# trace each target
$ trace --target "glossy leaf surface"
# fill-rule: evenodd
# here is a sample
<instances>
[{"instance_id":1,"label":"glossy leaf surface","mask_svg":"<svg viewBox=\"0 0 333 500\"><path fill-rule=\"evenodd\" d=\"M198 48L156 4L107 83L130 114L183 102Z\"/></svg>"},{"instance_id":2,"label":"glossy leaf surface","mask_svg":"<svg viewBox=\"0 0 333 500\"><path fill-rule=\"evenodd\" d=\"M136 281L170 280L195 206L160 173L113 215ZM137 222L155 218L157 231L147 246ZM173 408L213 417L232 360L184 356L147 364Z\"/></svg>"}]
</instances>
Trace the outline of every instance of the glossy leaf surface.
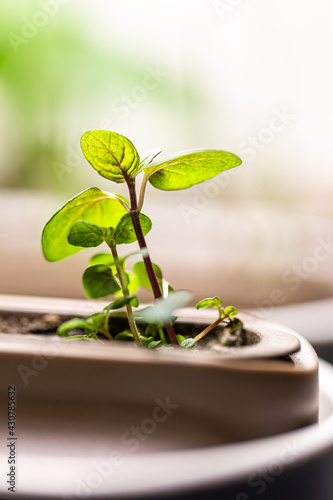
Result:
<instances>
[{"instance_id":1,"label":"glossy leaf surface","mask_svg":"<svg viewBox=\"0 0 333 500\"><path fill-rule=\"evenodd\" d=\"M132 219L130 214L125 214L121 219L117 225L115 229L114 236L117 244L127 244L135 242L137 239L135 231L133 225ZM140 213L139 217L144 237L149 232L152 226L151 220L144 214Z\"/></svg>"},{"instance_id":2,"label":"glossy leaf surface","mask_svg":"<svg viewBox=\"0 0 333 500\"><path fill-rule=\"evenodd\" d=\"M68 242L67 237L71 227L76 222L81 220L105 227L115 227L121 218L127 211L117 197L117 195L102 191L96 187L92 187L80 193L71 199L58 210L45 225L42 236L42 248L45 259L52 262L60 260L81 250L84 247L75 247Z\"/></svg>"},{"instance_id":3,"label":"glossy leaf surface","mask_svg":"<svg viewBox=\"0 0 333 500\"><path fill-rule=\"evenodd\" d=\"M134 176L141 170L139 156L134 146L130 140L123 136L114 132L103 130L96 130L84 133L81 139L81 147L84 155L91 165L101 176L118 183L125 182L126 177Z\"/></svg>"},{"instance_id":4,"label":"glossy leaf surface","mask_svg":"<svg viewBox=\"0 0 333 500\"><path fill-rule=\"evenodd\" d=\"M194 185L205 181L212 178L226 170L239 166L242 162L240 158L232 153L218 150L207 150L194 152L182 155L144 169L146 175L149 175L149 181L155 188L163 190L177 190L186 189Z\"/></svg>"},{"instance_id":5,"label":"glossy leaf surface","mask_svg":"<svg viewBox=\"0 0 333 500\"><path fill-rule=\"evenodd\" d=\"M72 225L68 234L67 239L70 244L75 246L88 247L95 247L100 245L107 238L109 231L108 229L100 226L83 221L78 221Z\"/></svg>"}]
</instances>

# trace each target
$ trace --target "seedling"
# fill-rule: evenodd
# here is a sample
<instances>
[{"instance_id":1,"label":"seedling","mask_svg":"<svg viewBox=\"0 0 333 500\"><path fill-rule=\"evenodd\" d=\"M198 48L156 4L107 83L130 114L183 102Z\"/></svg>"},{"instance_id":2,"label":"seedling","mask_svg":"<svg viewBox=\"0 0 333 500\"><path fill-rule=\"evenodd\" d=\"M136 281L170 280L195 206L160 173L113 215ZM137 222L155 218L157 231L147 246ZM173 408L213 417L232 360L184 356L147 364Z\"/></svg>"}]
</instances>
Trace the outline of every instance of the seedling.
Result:
<instances>
[{"instance_id":1,"label":"seedling","mask_svg":"<svg viewBox=\"0 0 333 500\"><path fill-rule=\"evenodd\" d=\"M189 348L221 322L232 325L237 311L231 306L223 309L220 298L205 299L197 304L197 308L214 307L218 309L218 319L194 339L186 339L176 334L173 327L174 311L189 302L190 294L185 291L174 291L164 277L160 268L151 261L145 238L152 226L151 219L142 212L148 182L157 189L169 191L186 189L241 164L240 158L229 152L214 150L189 151L161 162L155 161L160 151L149 153L140 158L133 144L125 137L113 132L100 130L86 132L81 139L81 147L84 155L94 169L102 176L116 183L126 183L129 195L129 200L120 195L103 191L96 187L92 187L78 194L61 207L45 225L42 236L42 246L44 257L51 262L57 261L88 247L96 247L105 242L111 253L99 253L93 257L83 275L84 292L92 299L113 296L113 300L102 312L85 319L73 319L60 326L57 334L71 339L76 338L99 339L99 334L112 338L109 328L109 316L111 311L125 307L128 320L129 329L116 335L115 340L134 339L137 345L156 347L171 345ZM140 286L151 290L155 299L152 306L133 312L139 303L136 293ZM121 256L118 252L118 246L138 241L139 251ZM126 269L127 260L139 257L143 260L135 262L132 271ZM143 175L138 198L136 182L138 175ZM79 327L84 333L78 335L69 333ZM142 320L148 325L143 333L141 325ZM166 331L169 342L165 338Z\"/></svg>"}]
</instances>

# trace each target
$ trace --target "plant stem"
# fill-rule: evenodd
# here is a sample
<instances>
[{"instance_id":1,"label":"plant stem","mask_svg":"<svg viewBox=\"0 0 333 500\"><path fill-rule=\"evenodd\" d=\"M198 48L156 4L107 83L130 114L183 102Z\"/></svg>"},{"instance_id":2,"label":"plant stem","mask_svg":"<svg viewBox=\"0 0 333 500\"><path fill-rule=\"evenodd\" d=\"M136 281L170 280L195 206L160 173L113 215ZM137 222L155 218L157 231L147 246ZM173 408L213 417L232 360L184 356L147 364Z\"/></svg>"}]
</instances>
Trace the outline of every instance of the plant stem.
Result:
<instances>
[{"instance_id":1,"label":"plant stem","mask_svg":"<svg viewBox=\"0 0 333 500\"><path fill-rule=\"evenodd\" d=\"M110 310L107 310L105 317L104 326L103 324L103 329L102 333L110 340L113 340L113 337L109 331L109 324Z\"/></svg>"},{"instance_id":2,"label":"plant stem","mask_svg":"<svg viewBox=\"0 0 333 500\"><path fill-rule=\"evenodd\" d=\"M116 266L118 276L122 291L124 297L129 296L128 284L127 283L127 278L123 269L122 264L119 263L119 257L115 245L110 245L110 247ZM134 318L132 306L130 304L126 304L126 308L129 325L132 334L137 345L141 346L141 342L137 328Z\"/></svg>"},{"instance_id":3,"label":"plant stem","mask_svg":"<svg viewBox=\"0 0 333 500\"><path fill-rule=\"evenodd\" d=\"M222 318L219 316L213 323L206 328L199 334L193 339L196 342L200 340L221 322L223 321L226 316Z\"/></svg>"},{"instance_id":4,"label":"plant stem","mask_svg":"<svg viewBox=\"0 0 333 500\"><path fill-rule=\"evenodd\" d=\"M155 300L156 299L164 298L158 282L147 248L140 221L140 213L138 208L135 187L135 179L127 179L126 181L129 189L130 199L130 213L136 235L140 249L146 251L143 257L144 262L148 277L151 284ZM165 321L164 325L170 340L173 345L179 345L175 332L171 323Z\"/></svg>"}]
</instances>

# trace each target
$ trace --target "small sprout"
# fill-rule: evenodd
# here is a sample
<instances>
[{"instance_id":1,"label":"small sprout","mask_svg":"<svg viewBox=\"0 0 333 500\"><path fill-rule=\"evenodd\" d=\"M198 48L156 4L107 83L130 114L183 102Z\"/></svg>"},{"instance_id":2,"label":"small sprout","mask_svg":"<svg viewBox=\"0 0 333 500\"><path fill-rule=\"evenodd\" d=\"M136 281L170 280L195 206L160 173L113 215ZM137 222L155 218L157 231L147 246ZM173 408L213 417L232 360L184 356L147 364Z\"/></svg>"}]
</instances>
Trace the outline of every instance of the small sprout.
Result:
<instances>
[{"instance_id":1,"label":"small sprout","mask_svg":"<svg viewBox=\"0 0 333 500\"><path fill-rule=\"evenodd\" d=\"M151 323L149 324L148 324L145 330L145 336L147 337L151 336L155 338L159 336L163 344L166 344L166 341L163 328L163 324Z\"/></svg>"},{"instance_id":2,"label":"small sprout","mask_svg":"<svg viewBox=\"0 0 333 500\"><path fill-rule=\"evenodd\" d=\"M171 158L159 162L155 160L160 150L150 151L140 157L132 142L122 135L106 130L85 131L81 139L82 152L92 167L103 177L117 183L127 184L130 202L122 196L92 187L78 194L62 206L45 225L42 235L42 248L45 259L51 262L57 261L76 253L84 248L96 247L104 243L109 247L111 254L100 253L92 257L82 279L84 291L93 300L113 295L113 300L102 312L87 319L75 319L64 323L58 330L59 335L68 338L98 339L100 333L112 339L109 329L109 311L125 307L130 330L117 335L117 339L133 338L137 345L146 345L150 347L167 347L164 332L166 332L172 345L190 348L216 324L223 322L232 324L238 311L230 305L223 310L221 300L217 297L205 299L197 303L197 309L208 307L217 307L219 318L195 339L185 339L181 336L177 337L173 327L175 310L184 306L190 300L191 294L185 291L175 292L163 276L161 269L151 261L145 238L152 226L151 219L142 213L146 188L149 182L155 188L168 191L185 189L200 183L241 164L240 158L232 153L216 150L191 151L177 154ZM152 291L155 299L153 305L135 313L132 308L138 306L136 292L139 287ZM117 245L132 243L136 241L140 247L138 251L119 257ZM127 259L139 253L143 261L134 263L132 272L126 270ZM140 337L136 323L141 320L148 322L145 337ZM136 191L136 175L143 174L139 198ZM86 334L69 336L69 332L78 328L83 329Z\"/></svg>"},{"instance_id":3,"label":"small sprout","mask_svg":"<svg viewBox=\"0 0 333 500\"><path fill-rule=\"evenodd\" d=\"M220 298L216 296L212 298L207 298L200 301L196 304L197 309L209 307L217 308L218 312L218 318L210 325L194 338L194 343L201 339L206 335L214 328L219 324L224 322L228 327L233 320L233 319L238 313L237 309L232 306L227 306L226 308L222 308L222 302Z\"/></svg>"}]
</instances>

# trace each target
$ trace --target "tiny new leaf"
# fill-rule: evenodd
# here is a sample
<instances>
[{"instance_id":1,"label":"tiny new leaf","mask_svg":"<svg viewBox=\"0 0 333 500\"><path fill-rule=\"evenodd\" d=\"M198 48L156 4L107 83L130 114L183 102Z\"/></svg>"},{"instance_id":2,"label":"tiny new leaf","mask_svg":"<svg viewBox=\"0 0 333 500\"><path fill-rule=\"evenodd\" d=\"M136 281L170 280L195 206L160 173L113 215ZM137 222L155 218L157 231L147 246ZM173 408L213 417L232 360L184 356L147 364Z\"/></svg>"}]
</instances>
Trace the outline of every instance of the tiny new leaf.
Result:
<instances>
[{"instance_id":1,"label":"tiny new leaf","mask_svg":"<svg viewBox=\"0 0 333 500\"><path fill-rule=\"evenodd\" d=\"M220 298L215 296L216 297L211 298L207 298L202 300L196 304L196 308L198 309L210 307L220 308L222 304L222 302Z\"/></svg>"},{"instance_id":2,"label":"tiny new leaf","mask_svg":"<svg viewBox=\"0 0 333 500\"><path fill-rule=\"evenodd\" d=\"M206 150L202 151L190 152L144 169L145 173L149 178L149 181L155 188L163 190L177 190L186 189L194 185L205 181L217 175L226 170L239 166L242 162L240 158L232 153L218 150Z\"/></svg>"},{"instance_id":3,"label":"tiny new leaf","mask_svg":"<svg viewBox=\"0 0 333 500\"><path fill-rule=\"evenodd\" d=\"M228 306L224 308L224 314L226 314L229 318L233 318L234 317L238 314L238 310L234 307L232 306Z\"/></svg>"},{"instance_id":4,"label":"tiny new leaf","mask_svg":"<svg viewBox=\"0 0 333 500\"><path fill-rule=\"evenodd\" d=\"M84 133L81 139L81 147L84 155L94 169L102 176L117 183L122 183L126 181L126 178L133 177L141 170L139 156L136 149L130 140L123 136L114 132L103 130L97 130Z\"/></svg>"},{"instance_id":5,"label":"tiny new leaf","mask_svg":"<svg viewBox=\"0 0 333 500\"><path fill-rule=\"evenodd\" d=\"M133 340L133 335L129 330L125 330L119 333L115 336L115 340L120 341L129 340Z\"/></svg>"},{"instance_id":6,"label":"tiny new leaf","mask_svg":"<svg viewBox=\"0 0 333 500\"><path fill-rule=\"evenodd\" d=\"M162 151L158 149L154 149L146 152L141 155L140 156L140 168L142 168L148 166L154 159L154 158L158 156Z\"/></svg>"},{"instance_id":7,"label":"tiny new leaf","mask_svg":"<svg viewBox=\"0 0 333 500\"><path fill-rule=\"evenodd\" d=\"M135 242L137 239L131 216L130 214L125 214L120 220L115 229L114 236L117 244L127 244ZM140 221L144 237L149 232L152 226L151 220L144 214L140 213L139 217Z\"/></svg>"},{"instance_id":8,"label":"tiny new leaf","mask_svg":"<svg viewBox=\"0 0 333 500\"><path fill-rule=\"evenodd\" d=\"M85 271L82 278L83 286L84 290L88 297L93 299L97 299L111 295L115 293L121 289L118 282L112 272L109 266L101 265L95 265L88 268Z\"/></svg>"}]
</instances>

